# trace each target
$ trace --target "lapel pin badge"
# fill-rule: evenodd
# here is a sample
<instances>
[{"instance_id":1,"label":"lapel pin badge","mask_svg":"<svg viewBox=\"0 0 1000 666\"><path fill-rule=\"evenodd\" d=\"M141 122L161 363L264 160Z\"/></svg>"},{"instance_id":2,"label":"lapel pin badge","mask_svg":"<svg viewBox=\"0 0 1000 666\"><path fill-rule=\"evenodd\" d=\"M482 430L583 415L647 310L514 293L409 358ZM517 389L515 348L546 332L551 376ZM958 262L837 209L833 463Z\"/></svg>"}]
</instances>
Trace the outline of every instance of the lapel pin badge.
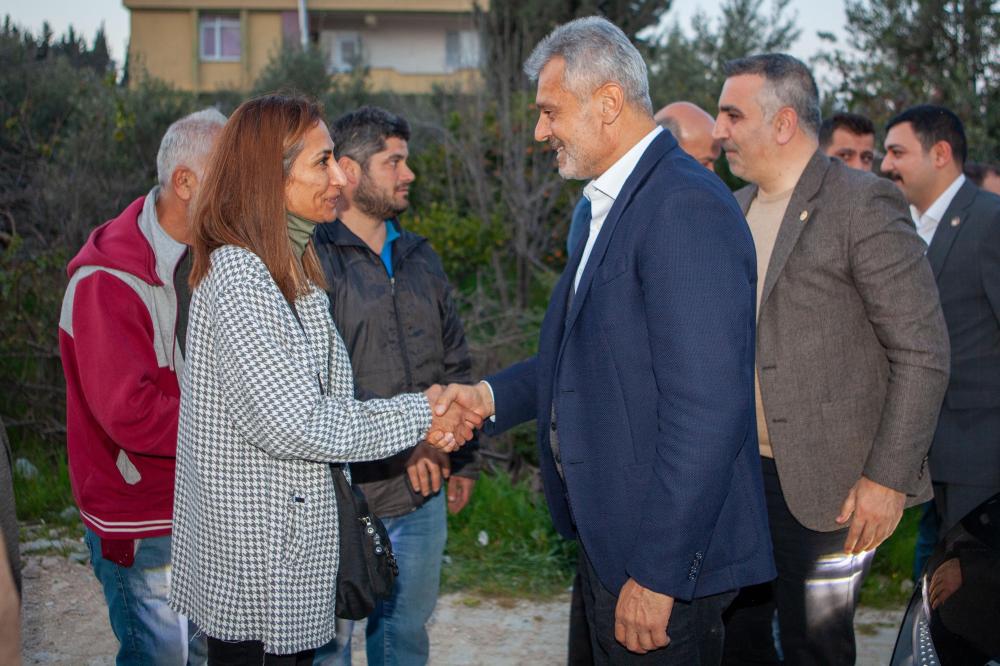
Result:
<instances>
[{"instance_id":1,"label":"lapel pin badge","mask_svg":"<svg viewBox=\"0 0 1000 666\"><path fill-rule=\"evenodd\" d=\"M805 222L808 218L809 214L808 210L804 210L800 213L799 218L801 222Z\"/></svg>"},{"instance_id":2,"label":"lapel pin badge","mask_svg":"<svg viewBox=\"0 0 1000 666\"><path fill-rule=\"evenodd\" d=\"M958 227L961 222L961 221L960 217L956 216L951 219L950 224L953 227Z\"/></svg>"}]
</instances>

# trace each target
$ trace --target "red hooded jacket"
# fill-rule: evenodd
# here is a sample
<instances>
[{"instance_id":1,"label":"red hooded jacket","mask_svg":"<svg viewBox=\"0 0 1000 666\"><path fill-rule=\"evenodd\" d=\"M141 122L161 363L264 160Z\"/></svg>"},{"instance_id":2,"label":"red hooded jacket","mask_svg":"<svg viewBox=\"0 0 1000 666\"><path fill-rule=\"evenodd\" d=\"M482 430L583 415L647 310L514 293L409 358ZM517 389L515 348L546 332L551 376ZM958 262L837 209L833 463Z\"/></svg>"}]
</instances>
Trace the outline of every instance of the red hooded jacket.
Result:
<instances>
[{"instance_id":1,"label":"red hooded jacket","mask_svg":"<svg viewBox=\"0 0 1000 666\"><path fill-rule=\"evenodd\" d=\"M59 341L67 388L67 440L70 481L84 523L104 539L129 539L167 535L171 530L179 400L179 376L183 361L175 339L177 301L171 276L184 252L184 246L167 236L155 218L155 191L129 205L120 216L98 227L68 266L69 282L62 307Z\"/></svg>"}]
</instances>

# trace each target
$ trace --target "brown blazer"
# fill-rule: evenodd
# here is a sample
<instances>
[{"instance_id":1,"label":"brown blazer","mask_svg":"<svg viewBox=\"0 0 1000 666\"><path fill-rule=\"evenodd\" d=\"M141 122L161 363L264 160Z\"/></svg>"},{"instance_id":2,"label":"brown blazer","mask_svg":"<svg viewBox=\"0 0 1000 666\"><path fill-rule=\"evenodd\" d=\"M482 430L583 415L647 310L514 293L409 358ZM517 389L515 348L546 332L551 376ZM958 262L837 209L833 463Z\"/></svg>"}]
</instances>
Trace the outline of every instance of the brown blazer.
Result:
<instances>
[{"instance_id":1,"label":"brown blazer","mask_svg":"<svg viewBox=\"0 0 1000 666\"><path fill-rule=\"evenodd\" d=\"M782 489L792 514L806 527L823 532L841 528L834 521L852 485L862 476L905 493L911 505L931 498L927 456L948 378L950 345L934 279L925 254L926 246L916 232L903 198L891 181L851 169L817 151L795 187L776 239L763 287L759 317L756 360L765 414ZM735 194L745 213L756 194L756 186L748 186Z\"/></svg>"}]
</instances>

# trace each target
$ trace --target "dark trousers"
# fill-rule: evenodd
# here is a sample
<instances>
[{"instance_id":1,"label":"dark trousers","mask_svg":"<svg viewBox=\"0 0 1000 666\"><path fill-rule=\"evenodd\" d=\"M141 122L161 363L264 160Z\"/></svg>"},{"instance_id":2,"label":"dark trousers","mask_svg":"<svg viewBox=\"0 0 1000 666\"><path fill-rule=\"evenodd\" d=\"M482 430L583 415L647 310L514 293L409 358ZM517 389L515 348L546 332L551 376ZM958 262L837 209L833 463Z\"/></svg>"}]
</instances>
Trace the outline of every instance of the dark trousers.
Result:
<instances>
[{"instance_id":1,"label":"dark trousers","mask_svg":"<svg viewBox=\"0 0 1000 666\"><path fill-rule=\"evenodd\" d=\"M583 601L582 580L579 561L578 560L577 572L573 582L569 622L568 655L567 663L571 666L588 666L593 663L593 657L589 627Z\"/></svg>"},{"instance_id":2,"label":"dark trousers","mask_svg":"<svg viewBox=\"0 0 1000 666\"><path fill-rule=\"evenodd\" d=\"M580 590L589 630L594 664L648 664L680 666L718 665L722 659L723 633L722 613L735 596L735 591L697 599L691 602L676 600L669 620L667 632L670 642L666 647L643 655L631 652L615 639L615 612L618 598L604 587L581 546L579 561Z\"/></svg>"},{"instance_id":3,"label":"dark trousers","mask_svg":"<svg viewBox=\"0 0 1000 666\"><path fill-rule=\"evenodd\" d=\"M208 661L209 666L311 666L313 658L314 650L309 650L287 655L278 655L265 653L263 643L259 641L241 641L231 642L207 637Z\"/></svg>"},{"instance_id":4,"label":"dark trousers","mask_svg":"<svg viewBox=\"0 0 1000 666\"><path fill-rule=\"evenodd\" d=\"M869 569L873 551L856 556L844 554L843 548L848 528L831 532L817 532L802 526L789 511L781 489L774 460L762 457L762 466L766 499L778 578L769 585L752 587L742 591L727 615L725 661L726 665L779 663L772 637L773 617L777 609L781 653L785 663L794 666L819 664L842 665L855 663L856 652L853 622L862 582Z\"/></svg>"}]
</instances>

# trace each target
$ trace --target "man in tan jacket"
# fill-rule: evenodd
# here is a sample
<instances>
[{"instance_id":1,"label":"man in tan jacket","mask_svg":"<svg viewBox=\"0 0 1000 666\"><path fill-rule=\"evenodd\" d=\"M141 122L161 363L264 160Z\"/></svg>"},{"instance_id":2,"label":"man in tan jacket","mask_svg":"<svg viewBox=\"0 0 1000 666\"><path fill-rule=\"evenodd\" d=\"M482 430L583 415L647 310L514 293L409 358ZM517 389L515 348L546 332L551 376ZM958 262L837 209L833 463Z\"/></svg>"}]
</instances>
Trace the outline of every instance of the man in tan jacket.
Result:
<instances>
[{"instance_id":1,"label":"man in tan jacket","mask_svg":"<svg viewBox=\"0 0 1000 666\"><path fill-rule=\"evenodd\" d=\"M768 511L778 577L769 590L750 590L731 609L727 632L727 661L738 662L750 645L770 652L771 622L776 607L785 664L852 664L855 660L853 617L861 584L875 548L894 532L904 508L931 496L926 458L948 377L948 338L932 273L903 200L889 181L852 169L820 152L817 137L820 121L817 87L807 67L789 55L767 54L729 62L715 130L734 173L753 184L736 193L753 233L758 257L757 418Z\"/></svg>"}]
</instances>

